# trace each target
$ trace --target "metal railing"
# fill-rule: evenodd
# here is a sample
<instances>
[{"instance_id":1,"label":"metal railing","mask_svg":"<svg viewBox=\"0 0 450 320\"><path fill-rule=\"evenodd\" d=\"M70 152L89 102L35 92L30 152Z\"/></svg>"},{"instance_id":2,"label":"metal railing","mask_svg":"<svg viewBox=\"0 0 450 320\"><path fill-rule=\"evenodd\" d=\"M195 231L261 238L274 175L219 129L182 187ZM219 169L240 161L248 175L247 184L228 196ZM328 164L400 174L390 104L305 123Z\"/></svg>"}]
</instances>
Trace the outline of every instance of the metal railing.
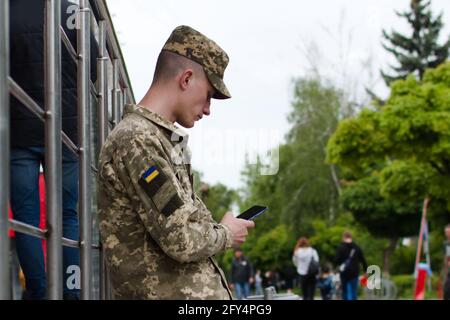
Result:
<instances>
[{"instance_id":1,"label":"metal railing","mask_svg":"<svg viewBox=\"0 0 450 320\"><path fill-rule=\"evenodd\" d=\"M99 281L100 299L108 299L110 295L108 276L101 245L93 243L92 186L92 174L97 172L91 156L91 97L95 98L97 116L96 120L97 130L95 134L99 151L111 127L119 122L123 104L135 102L133 93L110 15L105 0L80 0L77 16L77 46L76 51L61 26L61 4L59 0L45 0L44 31L44 51L45 67L44 75L45 89L44 108L40 107L9 75L9 0L0 0L0 284L0 299L11 299L10 240L8 234L10 229L39 238L46 239L47 253L47 290L49 299L62 299L62 246L80 248L81 292L81 299L93 299L93 285L92 276L93 254L92 249L99 250ZM9 94L15 97L44 123L45 132L46 190L46 229L42 229L8 218L8 208L10 189L10 123ZM79 241L62 238L62 142L79 157L79 222L80 228ZM77 65L78 117L78 147L61 129L61 42L66 47ZM97 58L97 82L95 86L90 77L90 32L96 33L99 56Z\"/></svg>"}]
</instances>

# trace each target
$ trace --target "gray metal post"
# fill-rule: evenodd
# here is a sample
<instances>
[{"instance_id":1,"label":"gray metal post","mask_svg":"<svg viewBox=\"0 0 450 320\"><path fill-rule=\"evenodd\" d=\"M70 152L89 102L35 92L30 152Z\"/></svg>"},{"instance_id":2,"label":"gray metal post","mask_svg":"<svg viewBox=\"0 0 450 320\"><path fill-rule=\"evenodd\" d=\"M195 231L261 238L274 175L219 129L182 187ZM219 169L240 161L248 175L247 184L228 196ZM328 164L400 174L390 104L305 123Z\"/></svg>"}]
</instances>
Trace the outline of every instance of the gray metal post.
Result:
<instances>
[{"instance_id":1,"label":"gray metal post","mask_svg":"<svg viewBox=\"0 0 450 320\"><path fill-rule=\"evenodd\" d=\"M0 300L10 299L11 295L10 254L9 227L8 207L10 182L9 176L10 158L10 153L9 108L9 95L8 86L9 64L9 0L0 1L0 284Z\"/></svg>"},{"instance_id":2,"label":"gray metal post","mask_svg":"<svg viewBox=\"0 0 450 320\"><path fill-rule=\"evenodd\" d=\"M106 32L105 21L101 20L99 23L99 49L98 70L97 89L99 97L98 100L98 114L99 130L98 135L99 147L101 147L106 139L108 132L107 130L108 126L107 124L108 120L107 108L108 104L108 93L107 70L107 66L108 56L106 48Z\"/></svg>"},{"instance_id":3,"label":"gray metal post","mask_svg":"<svg viewBox=\"0 0 450 320\"><path fill-rule=\"evenodd\" d=\"M98 131L99 151L101 149L108 133L108 115L107 111L108 101L108 89L107 66L108 57L106 49L106 28L104 20L99 20L99 57L97 66L98 70L97 88L99 97L97 102L98 112ZM101 245L99 257L100 263L99 273L100 277L100 300L108 300L109 284L109 280L105 260L103 248Z\"/></svg>"},{"instance_id":4,"label":"gray metal post","mask_svg":"<svg viewBox=\"0 0 450 320\"><path fill-rule=\"evenodd\" d=\"M46 197L47 210L46 214L47 238L47 282L48 298L54 300L62 300L62 244L61 240L62 236L62 164L61 159L62 155L61 146L61 64L60 17L61 12L59 0L46 0L45 3L44 42L45 70L44 74L45 84L45 139L46 179L46 184L47 188Z\"/></svg>"},{"instance_id":5,"label":"gray metal post","mask_svg":"<svg viewBox=\"0 0 450 320\"><path fill-rule=\"evenodd\" d=\"M112 111L113 123L115 127L119 122L120 120L120 98L119 77L119 59L113 59L113 80L112 101Z\"/></svg>"},{"instance_id":6,"label":"gray metal post","mask_svg":"<svg viewBox=\"0 0 450 320\"><path fill-rule=\"evenodd\" d=\"M77 32L78 74L78 115L79 153L79 206L80 228L80 243L81 247L80 251L81 277L81 298L85 300L91 299L92 295L92 250L91 246L92 240L91 188L90 147L90 124L89 120L90 88L90 11L87 0L80 0L79 25Z\"/></svg>"},{"instance_id":7,"label":"gray metal post","mask_svg":"<svg viewBox=\"0 0 450 320\"><path fill-rule=\"evenodd\" d=\"M125 102L125 91L119 90L119 113L119 122L122 119L123 115L124 108Z\"/></svg>"}]
</instances>

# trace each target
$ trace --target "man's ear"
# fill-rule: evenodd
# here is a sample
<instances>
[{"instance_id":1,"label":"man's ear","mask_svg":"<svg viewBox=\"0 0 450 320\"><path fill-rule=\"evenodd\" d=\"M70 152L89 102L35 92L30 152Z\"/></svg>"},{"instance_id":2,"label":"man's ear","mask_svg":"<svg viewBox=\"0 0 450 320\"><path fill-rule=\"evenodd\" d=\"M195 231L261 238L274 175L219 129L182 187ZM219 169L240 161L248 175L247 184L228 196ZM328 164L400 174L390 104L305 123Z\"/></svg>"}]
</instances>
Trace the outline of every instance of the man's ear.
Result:
<instances>
[{"instance_id":1,"label":"man's ear","mask_svg":"<svg viewBox=\"0 0 450 320\"><path fill-rule=\"evenodd\" d=\"M180 77L179 82L180 86L182 90L187 90L187 89L191 82L193 78L193 70L191 69L188 69L184 70Z\"/></svg>"}]
</instances>

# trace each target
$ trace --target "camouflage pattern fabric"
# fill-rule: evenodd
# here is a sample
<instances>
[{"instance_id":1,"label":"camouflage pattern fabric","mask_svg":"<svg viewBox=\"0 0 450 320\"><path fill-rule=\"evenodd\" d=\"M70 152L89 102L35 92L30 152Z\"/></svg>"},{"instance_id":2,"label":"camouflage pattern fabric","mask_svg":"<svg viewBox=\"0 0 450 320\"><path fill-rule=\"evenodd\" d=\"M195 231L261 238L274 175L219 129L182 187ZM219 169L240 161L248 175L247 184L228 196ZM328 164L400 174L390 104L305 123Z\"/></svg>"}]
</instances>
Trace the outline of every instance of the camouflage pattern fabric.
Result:
<instances>
[{"instance_id":1,"label":"camouflage pattern fabric","mask_svg":"<svg viewBox=\"0 0 450 320\"><path fill-rule=\"evenodd\" d=\"M99 172L97 178L99 227L107 264L111 276L114 299L231 299L231 294L224 275L214 259L214 255L232 246L232 236L229 228L214 221L211 214L202 201L194 192L190 164L190 155L187 145L188 136L173 124L147 109L134 105L126 105L124 118L109 135L101 151L99 162Z\"/></svg>"}]
</instances>

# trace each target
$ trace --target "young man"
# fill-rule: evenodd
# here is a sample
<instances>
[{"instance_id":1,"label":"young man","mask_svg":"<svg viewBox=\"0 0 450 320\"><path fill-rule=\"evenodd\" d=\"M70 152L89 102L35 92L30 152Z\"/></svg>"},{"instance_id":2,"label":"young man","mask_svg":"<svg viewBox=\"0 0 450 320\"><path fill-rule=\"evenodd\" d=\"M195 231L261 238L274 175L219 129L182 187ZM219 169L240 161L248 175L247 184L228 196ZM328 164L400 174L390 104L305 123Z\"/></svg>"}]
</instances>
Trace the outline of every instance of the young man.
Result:
<instances>
[{"instance_id":1,"label":"young man","mask_svg":"<svg viewBox=\"0 0 450 320\"><path fill-rule=\"evenodd\" d=\"M363 273L365 273L367 269L367 264L362 250L353 240L351 233L346 230L343 234L343 241L339 247L338 247L335 261L337 266L339 266L343 300L357 300L357 292L359 276L360 271L359 266L361 264L363 268Z\"/></svg>"},{"instance_id":2,"label":"young man","mask_svg":"<svg viewBox=\"0 0 450 320\"><path fill-rule=\"evenodd\" d=\"M242 254L242 250L239 248L235 250L235 255L232 261L231 277L231 281L234 287L236 294L236 299L241 300L250 296L250 285L254 282L253 273L253 269L251 264L249 260Z\"/></svg>"},{"instance_id":3,"label":"young man","mask_svg":"<svg viewBox=\"0 0 450 320\"><path fill-rule=\"evenodd\" d=\"M228 56L216 43L197 31L187 26L179 26L173 31L159 55L152 84L146 95L138 105L126 105L124 118L109 135L100 154L98 182L98 204L101 236L111 277L114 297L120 299L231 299L231 293L223 273L212 256L217 253L243 243L247 235L247 229L254 226L253 222L235 218L231 213L226 213L220 223L214 221L211 214L194 191L189 152L187 145L188 136L173 123L177 122L188 129L205 115L210 115L210 98L225 99L231 97L223 81L223 75L228 62Z\"/></svg>"}]
</instances>

